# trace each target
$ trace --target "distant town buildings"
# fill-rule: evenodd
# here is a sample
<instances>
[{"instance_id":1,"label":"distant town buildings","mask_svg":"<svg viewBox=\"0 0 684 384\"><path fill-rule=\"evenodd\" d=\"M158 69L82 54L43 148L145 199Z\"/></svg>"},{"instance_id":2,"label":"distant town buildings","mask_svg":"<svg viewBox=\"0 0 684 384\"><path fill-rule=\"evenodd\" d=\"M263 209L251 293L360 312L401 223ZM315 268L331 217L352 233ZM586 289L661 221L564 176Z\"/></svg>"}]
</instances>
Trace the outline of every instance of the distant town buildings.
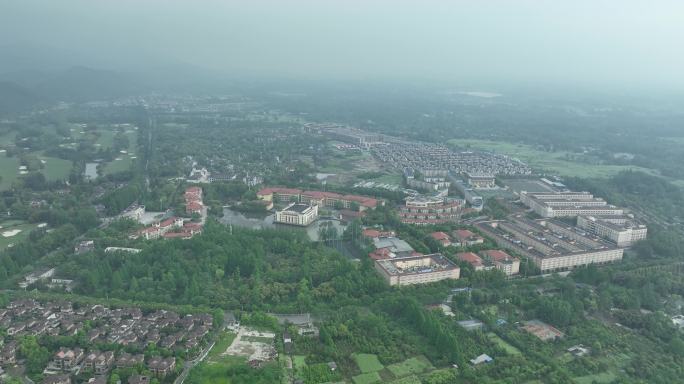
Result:
<instances>
[{"instance_id":1,"label":"distant town buildings","mask_svg":"<svg viewBox=\"0 0 684 384\"><path fill-rule=\"evenodd\" d=\"M430 283L447 279L458 279L460 275L460 268L442 255L436 254L402 257L391 259L375 260L375 267L378 272L385 280L390 285L405 285Z\"/></svg>"}]
</instances>

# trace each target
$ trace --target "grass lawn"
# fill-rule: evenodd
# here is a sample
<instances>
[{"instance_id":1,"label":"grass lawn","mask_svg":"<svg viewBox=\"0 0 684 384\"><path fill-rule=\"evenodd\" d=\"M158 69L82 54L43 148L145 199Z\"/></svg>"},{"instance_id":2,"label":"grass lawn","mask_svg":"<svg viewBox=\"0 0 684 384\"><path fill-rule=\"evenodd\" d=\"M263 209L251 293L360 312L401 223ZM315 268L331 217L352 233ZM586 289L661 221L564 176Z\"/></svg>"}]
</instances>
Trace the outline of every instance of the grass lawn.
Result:
<instances>
[{"instance_id":1,"label":"grass lawn","mask_svg":"<svg viewBox=\"0 0 684 384\"><path fill-rule=\"evenodd\" d=\"M41 171L43 173L47 180L53 181L56 180L63 180L67 179L72 168L72 162L68 160L61 159L52 157L48 157L41 154L37 156L40 160L45 160L44 167Z\"/></svg>"},{"instance_id":2,"label":"grass lawn","mask_svg":"<svg viewBox=\"0 0 684 384\"><path fill-rule=\"evenodd\" d=\"M353 354L353 358L362 373L376 372L382 370L384 367L379 361L376 355L372 354Z\"/></svg>"},{"instance_id":3,"label":"grass lawn","mask_svg":"<svg viewBox=\"0 0 684 384\"><path fill-rule=\"evenodd\" d=\"M3 226L0 229L0 250L6 249L8 245L12 243L16 244L26 239L29 235L32 230L37 227L37 224L30 224L22 221L12 220L0 222L0 226ZM2 232L11 231L13 230L20 230L20 232L11 237L6 237L2 236Z\"/></svg>"},{"instance_id":4,"label":"grass lawn","mask_svg":"<svg viewBox=\"0 0 684 384\"><path fill-rule=\"evenodd\" d=\"M14 181L18 180L18 172L19 162L18 158L14 157L7 157L5 153L0 153L0 190L5 190L10 188Z\"/></svg>"},{"instance_id":5,"label":"grass lawn","mask_svg":"<svg viewBox=\"0 0 684 384\"><path fill-rule=\"evenodd\" d=\"M354 383L355 384L370 384L377 383L381 381L381 379L378 373L376 372L372 372L368 373L364 373L353 377L352 379Z\"/></svg>"},{"instance_id":6,"label":"grass lawn","mask_svg":"<svg viewBox=\"0 0 684 384\"><path fill-rule=\"evenodd\" d=\"M191 383L214 384L241 383L241 382L262 383L273 383L279 381L280 371L276 363L271 362L266 364L261 368L257 370L251 369L247 364L245 357L227 356L224 360L219 363L206 361L198 365L191 370L186 382Z\"/></svg>"},{"instance_id":7,"label":"grass lawn","mask_svg":"<svg viewBox=\"0 0 684 384\"><path fill-rule=\"evenodd\" d=\"M118 154L117 157L121 160L114 160L110 162L106 163L102 165L103 169L103 173L106 175L126 171L130 169L134 161L133 157L137 158L136 149L137 151L137 131L126 132L126 134L129 140L129 146L126 154Z\"/></svg>"},{"instance_id":8,"label":"grass lawn","mask_svg":"<svg viewBox=\"0 0 684 384\"><path fill-rule=\"evenodd\" d=\"M393 374L398 377L406 376L412 374L422 373L429 369L433 368L430 362L426 358L422 356L414 357L408 359L403 362L394 364L387 366L387 369Z\"/></svg>"},{"instance_id":9,"label":"grass lawn","mask_svg":"<svg viewBox=\"0 0 684 384\"><path fill-rule=\"evenodd\" d=\"M294 355L292 359L293 359L293 367L296 369L303 367L304 367L307 365L305 361L306 356L300 355Z\"/></svg>"},{"instance_id":10,"label":"grass lawn","mask_svg":"<svg viewBox=\"0 0 684 384\"><path fill-rule=\"evenodd\" d=\"M222 332L219 336L215 344L212 348L207 357L207 361L218 361L222 360L227 356L221 356L222 353L228 348L235 338L237 334L230 332Z\"/></svg>"},{"instance_id":11,"label":"grass lawn","mask_svg":"<svg viewBox=\"0 0 684 384\"><path fill-rule=\"evenodd\" d=\"M448 141L449 144L465 148L479 149L507 155L517 158L526 163L536 170L548 171L556 173L562 176L579 177L595 177L604 178L609 177L621 171L630 169L643 171L650 174L655 174L653 170L635 166L609 165L585 163L574 159L583 156L582 154L563 151L553 152L548 152L537 149L530 145L496 141L469 139L453 139Z\"/></svg>"},{"instance_id":12,"label":"grass lawn","mask_svg":"<svg viewBox=\"0 0 684 384\"><path fill-rule=\"evenodd\" d=\"M615 380L617 377L615 373L611 371L607 371L607 372L579 377L575 377L573 380L578 384L606 383L609 383Z\"/></svg>"},{"instance_id":13,"label":"grass lawn","mask_svg":"<svg viewBox=\"0 0 684 384\"><path fill-rule=\"evenodd\" d=\"M416 376L414 375L410 375L412 376L409 376L394 380L388 383L393 384L421 384L421 383L420 379Z\"/></svg>"},{"instance_id":14,"label":"grass lawn","mask_svg":"<svg viewBox=\"0 0 684 384\"><path fill-rule=\"evenodd\" d=\"M521 353L517 348L511 345L497 335L491 332L487 334L487 336L491 341L495 343L506 351L507 354L512 355L517 355Z\"/></svg>"}]
</instances>

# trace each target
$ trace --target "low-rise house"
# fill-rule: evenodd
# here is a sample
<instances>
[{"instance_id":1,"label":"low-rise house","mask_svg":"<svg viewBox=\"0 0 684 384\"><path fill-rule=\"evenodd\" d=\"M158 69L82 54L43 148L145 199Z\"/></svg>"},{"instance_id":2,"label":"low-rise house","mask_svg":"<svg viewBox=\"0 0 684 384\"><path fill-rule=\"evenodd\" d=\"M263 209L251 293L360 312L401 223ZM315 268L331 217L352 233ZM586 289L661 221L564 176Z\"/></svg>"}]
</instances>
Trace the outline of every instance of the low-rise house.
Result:
<instances>
[{"instance_id":1,"label":"low-rise house","mask_svg":"<svg viewBox=\"0 0 684 384\"><path fill-rule=\"evenodd\" d=\"M461 253L457 253L456 257L460 260L470 264L475 271L479 271L484 270L488 267L485 266L484 260L476 254L472 252L463 252Z\"/></svg>"},{"instance_id":2,"label":"low-rise house","mask_svg":"<svg viewBox=\"0 0 684 384\"><path fill-rule=\"evenodd\" d=\"M0 366L7 366L12 365L16 363L16 358L17 344L14 340L4 345L0 351Z\"/></svg>"},{"instance_id":3,"label":"low-rise house","mask_svg":"<svg viewBox=\"0 0 684 384\"><path fill-rule=\"evenodd\" d=\"M86 240L79 242L79 243L74 249L74 253L76 254L80 254L91 251L95 249L95 245L93 240Z\"/></svg>"},{"instance_id":4,"label":"low-rise house","mask_svg":"<svg viewBox=\"0 0 684 384\"><path fill-rule=\"evenodd\" d=\"M136 354L124 353L119 356L116 362L116 368L133 368L144 364L144 354Z\"/></svg>"},{"instance_id":5,"label":"low-rise house","mask_svg":"<svg viewBox=\"0 0 684 384\"><path fill-rule=\"evenodd\" d=\"M431 237L445 247L451 245L451 240L449 236L444 232L438 231L439 232L434 232L430 234Z\"/></svg>"},{"instance_id":6,"label":"low-rise house","mask_svg":"<svg viewBox=\"0 0 684 384\"><path fill-rule=\"evenodd\" d=\"M84 352L79 348L70 349L64 348L60 348L60 350L55 353L53 360L53 366L64 371L68 371L72 369L81 362L84 358Z\"/></svg>"},{"instance_id":7,"label":"low-rise house","mask_svg":"<svg viewBox=\"0 0 684 384\"><path fill-rule=\"evenodd\" d=\"M490 259L496 268L501 270L508 276L514 275L519 273L520 261L519 259L511 256L505 252L500 250L486 250L482 252L486 257Z\"/></svg>"},{"instance_id":8,"label":"low-rise house","mask_svg":"<svg viewBox=\"0 0 684 384\"><path fill-rule=\"evenodd\" d=\"M175 368L176 363L175 358L171 357L168 358L154 357L148 362L148 367L155 375L160 376L165 376L173 371Z\"/></svg>"},{"instance_id":9,"label":"low-rise house","mask_svg":"<svg viewBox=\"0 0 684 384\"><path fill-rule=\"evenodd\" d=\"M463 230L457 230L452 232L453 237L454 239L453 244L457 246L464 247L471 246L484 243L484 239L480 236L476 235L476 234L469 230L461 229Z\"/></svg>"},{"instance_id":10,"label":"low-rise house","mask_svg":"<svg viewBox=\"0 0 684 384\"><path fill-rule=\"evenodd\" d=\"M96 374L102 374L106 373L110 370L114 363L114 352L110 351L105 352L95 351L91 351L85 356L83 367L90 370Z\"/></svg>"}]
</instances>

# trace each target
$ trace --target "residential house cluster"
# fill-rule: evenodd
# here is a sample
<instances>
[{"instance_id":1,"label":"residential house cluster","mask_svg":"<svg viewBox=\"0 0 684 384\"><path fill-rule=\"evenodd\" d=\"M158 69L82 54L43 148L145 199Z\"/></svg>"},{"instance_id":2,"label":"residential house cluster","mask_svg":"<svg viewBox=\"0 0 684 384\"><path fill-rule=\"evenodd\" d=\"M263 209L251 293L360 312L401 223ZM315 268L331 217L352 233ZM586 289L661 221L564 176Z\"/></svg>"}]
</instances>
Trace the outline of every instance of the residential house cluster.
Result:
<instances>
[{"instance_id":1,"label":"residential house cluster","mask_svg":"<svg viewBox=\"0 0 684 384\"><path fill-rule=\"evenodd\" d=\"M93 345L100 343L118 344L125 347L127 351L136 350L141 354L121 353L117 355L113 352L93 349L84 350L79 348L61 348L53 353L53 358L46 368L45 373L54 377L49 380L59 379L59 374L72 374L80 372L91 372L96 375L105 375L115 367L133 367L144 365L156 375L166 375L175 369L175 358L145 358L141 351L151 344L174 351L186 352L196 350L206 339L213 326L213 317L207 313L181 315L173 311L159 310L145 314L140 308L108 308L101 305L75 307L69 302L40 302L29 299L11 301L6 308L0 309L0 328L6 329L6 337L0 339L0 367L8 367L17 364L17 339L23 336L74 336L80 331L84 331L86 340ZM90 328L84 327L87 322Z\"/></svg>"},{"instance_id":2,"label":"residential house cluster","mask_svg":"<svg viewBox=\"0 0 684 384\"><path fill-rule=\"evenodd\" d=\"M191 186L186 189L184 196L186 207L186 214L201 214L204 208L203 201L203 192L201 187L195 186Z\"/></svg>"}]
</instances>

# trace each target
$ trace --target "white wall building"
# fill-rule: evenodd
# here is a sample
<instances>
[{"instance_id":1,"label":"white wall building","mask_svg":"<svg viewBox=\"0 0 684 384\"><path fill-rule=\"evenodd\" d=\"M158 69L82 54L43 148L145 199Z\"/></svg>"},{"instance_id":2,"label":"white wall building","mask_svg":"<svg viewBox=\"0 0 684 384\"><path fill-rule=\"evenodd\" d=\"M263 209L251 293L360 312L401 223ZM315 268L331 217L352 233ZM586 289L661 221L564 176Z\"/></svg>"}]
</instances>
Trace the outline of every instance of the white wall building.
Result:
<instances>
[{"instance_id":1,"label":"white wall building","mask_svg":"<svg viewBox=\"0 0 684 384\"><path fill-rule=\"evenodd\" d=\"M275 222L285 224L304 226L307 226L315 221L318 216L318 205L312 205L296 203L292 203L282 210L276 211Z\"/></svg>"}]
</instances>

